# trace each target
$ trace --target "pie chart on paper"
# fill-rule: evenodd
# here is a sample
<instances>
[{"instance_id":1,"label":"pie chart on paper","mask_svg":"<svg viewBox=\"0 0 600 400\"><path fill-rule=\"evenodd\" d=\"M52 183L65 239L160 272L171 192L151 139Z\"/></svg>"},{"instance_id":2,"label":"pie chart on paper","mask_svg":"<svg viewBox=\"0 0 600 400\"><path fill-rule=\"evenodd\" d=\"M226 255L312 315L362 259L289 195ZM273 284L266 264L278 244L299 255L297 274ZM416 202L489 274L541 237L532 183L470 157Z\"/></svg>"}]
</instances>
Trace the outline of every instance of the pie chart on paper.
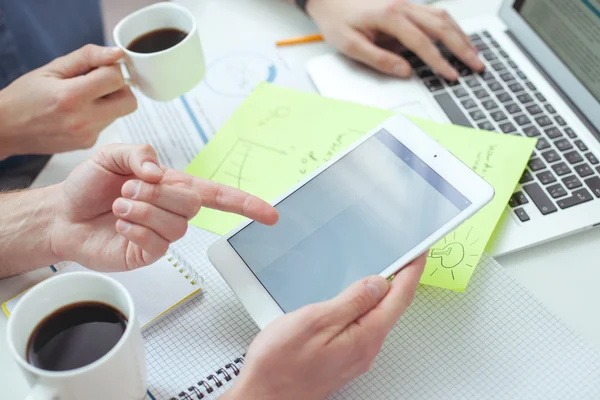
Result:
<instances>
[{"instance_id":1,"label":"pie chart on paper","mask_svg":"<svg viewBox=\"0 0 600 400\"><path fill-rule=\"evenodd\" d=\"M208 88L214 92L221 95L231 97L244 97L250 94L257 85L262 82L272 83L276 80L278 73L275 62L268 57L258 53L247 52L229 54L215 60L208 65L204 81Z\"/></svg>"}]
</instances>

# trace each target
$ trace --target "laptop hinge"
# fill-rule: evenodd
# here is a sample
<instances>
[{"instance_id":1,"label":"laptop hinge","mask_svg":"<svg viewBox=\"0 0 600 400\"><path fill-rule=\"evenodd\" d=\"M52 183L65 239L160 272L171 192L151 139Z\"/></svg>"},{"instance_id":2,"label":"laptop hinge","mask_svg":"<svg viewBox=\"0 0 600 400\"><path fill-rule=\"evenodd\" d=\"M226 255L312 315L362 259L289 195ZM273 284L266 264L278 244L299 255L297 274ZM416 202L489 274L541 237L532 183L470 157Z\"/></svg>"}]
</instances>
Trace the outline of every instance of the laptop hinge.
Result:
<instances>
[{"instance_id":1,"label":"laptop hinge","mask_svg":"<svg viewBox=\"0 0 600 400\"><path fill-rule=\"evenodd\" d=\"M529 53L517 38L508 30L505 32L511 39L522 51L529 60L551 85L559 95L583 123L586 127L595 137L600 142L600 132L582 112L577 106L552 78L548 75L544 69Z\"/></svg>"}]
</instances>

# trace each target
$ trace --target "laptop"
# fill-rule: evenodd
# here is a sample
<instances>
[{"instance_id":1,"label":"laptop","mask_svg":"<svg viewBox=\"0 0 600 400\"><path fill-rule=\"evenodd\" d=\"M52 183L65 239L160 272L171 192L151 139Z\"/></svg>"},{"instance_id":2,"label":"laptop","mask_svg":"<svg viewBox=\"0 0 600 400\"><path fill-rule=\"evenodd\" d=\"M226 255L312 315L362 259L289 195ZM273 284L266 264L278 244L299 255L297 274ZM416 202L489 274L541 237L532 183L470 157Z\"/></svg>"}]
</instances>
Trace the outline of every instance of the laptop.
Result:
<instances>
[{"instance_id":1,"label":"laptop","mask_svg":"<svg viewBox=\"0 0 600 400\"><path fill-rule=\"evenodd\" d=\"M431 119L505 134L526 136L538 139L538 143L518 186L506 209L492 253L497 257L600 225L600 0L505 0L498 15L483 16L460 22L461 26L470 36L486 66L486 71L481 74L472 71L440 45L442 52L459 72L461 77L458 82L451 82L439 77L410 51L401 52L416 70L413 79L405 80L384 76L338 54L329 54L312 59L306 67L321 95L389 109Z\"/></svg>"}]
</instances>

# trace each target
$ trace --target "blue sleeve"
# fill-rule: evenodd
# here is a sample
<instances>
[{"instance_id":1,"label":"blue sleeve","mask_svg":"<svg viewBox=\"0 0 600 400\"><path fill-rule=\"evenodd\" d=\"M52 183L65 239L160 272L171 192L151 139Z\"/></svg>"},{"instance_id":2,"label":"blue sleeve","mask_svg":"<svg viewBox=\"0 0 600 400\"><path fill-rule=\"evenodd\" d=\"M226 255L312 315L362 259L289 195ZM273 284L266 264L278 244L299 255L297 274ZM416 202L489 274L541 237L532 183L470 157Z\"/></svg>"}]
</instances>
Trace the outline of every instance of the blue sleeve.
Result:
<instances>
[{"instance_id":1,"label":"blue sleeve","mask_svg":"<svg viewBox=\"0 0 600 400\"><path fill-rule=\"evenodd\" d=\"M11 40L18 51L18 56L28 71L39 67L88 43L102 45L104 41L103 24L99 0L0 0L0 13L4 14L5 35L9 34L13 37L5 40ZM0 36L0 43L4 40Z\"/></svg>"},{"instance_id":2,"label":"blue sleeve","mask_svg":"<svg viewBox=\"0 0 600 400\"><path fill-rule=\"evenodd\" d=\"M71 52L89 43L100 45L104 45L103 26L99 0L0 0L0 89L5 87L21 75L48 63L58 57ZM12 157L6 160L0 160L0 190L13 189L27 187L47 162L48 156L29 155Z\"/></svg>"}]
</instances>

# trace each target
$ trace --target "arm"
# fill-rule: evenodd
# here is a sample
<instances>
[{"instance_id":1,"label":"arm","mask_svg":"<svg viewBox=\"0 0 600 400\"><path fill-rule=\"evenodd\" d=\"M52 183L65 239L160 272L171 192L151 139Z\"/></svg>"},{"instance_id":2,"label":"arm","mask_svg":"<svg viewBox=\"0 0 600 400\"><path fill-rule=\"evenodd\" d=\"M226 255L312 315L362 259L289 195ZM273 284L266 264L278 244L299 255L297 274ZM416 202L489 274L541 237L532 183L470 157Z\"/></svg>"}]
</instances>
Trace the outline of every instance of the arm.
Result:
<instances>
[{"instance_id":1,"label":"arm","mask_svg":"<svg viewBox=\"0 0 600 400\"><path fill-rule=\"evenodd\" d=\"M59 187L55 185L41 189L0 194L0 208L2 212L0 216L0 278L25 272L38 267L47 266L59 261L51 250L51 244L50 235L56 210L57 194Z\"/></svg>"},{"instance_id":2,"label":"arm","mask_svg":"<svg viewBox=\"0 0 600 400\"><path fill-rule=\"evenodd\" d=\"M63 183L46 188L12 193L0 194L0 278L21 273L36 268L67 260L76 262L89 268L104 271L119 271L135 269L153 263L165 254L170 244L181 238L186 232L189 220L193 218L202 206L240 214L266 224L276 224L278 217L277 211L267 203L249 194L227 186L193 177L182 172L159 166L158 157L154 149L148 145L113 144L103 148L90 159L78 166Z\"/></svg>"}]
</instances>

